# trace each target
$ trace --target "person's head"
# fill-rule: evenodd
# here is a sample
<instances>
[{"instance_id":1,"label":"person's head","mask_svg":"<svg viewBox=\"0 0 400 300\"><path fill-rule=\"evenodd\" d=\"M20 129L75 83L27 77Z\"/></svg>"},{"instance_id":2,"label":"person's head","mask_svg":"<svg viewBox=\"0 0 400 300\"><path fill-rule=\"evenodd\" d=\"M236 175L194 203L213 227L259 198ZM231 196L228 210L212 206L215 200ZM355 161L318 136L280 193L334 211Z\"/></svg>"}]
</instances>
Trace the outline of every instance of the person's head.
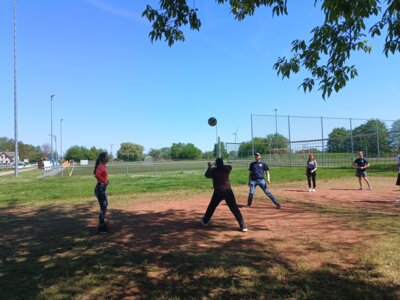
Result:
<instances>
[{"instance_id":1,"label":"person's head","mask_svg":"<svg viewBox=\"0 0 400 300\"><path fill-rule=\"evenodd\" d=\"M310 154L309 155L308 161L313 161L314 159L314 155L312 153Z\"/></svg>"},{"instance_id":2,"label":"person's head","mask_svg":"<svg viewBox=\"0 0 400 300\"><path fill-rule=\"evenodd\" d=\"M217 158L215 162L216 162L216 167L219 168L217 167L222 167L224 165L223 160L222 158Z\"/></svg>"},{"instance_id":3,"label":"person's head","mask_svg":"<svg viewBox=\"0 0 400 300\"><path fill-rule=\"evenodd\" d=\"M359 157L362 158L364 157L364 155L363 151L359 151L358 154Z\"/></svg>"},{"instance_id":4,"label":"person's head","mask_svg":"<svg viewBox=\"0 0 400 300\"><path fill-rule=\"evenodd\" d=\"M106 152L101 152L98 157L95 164L94 173L95 175L98 166L100 163L105 164L108 162L109 156L108 158L108 153Z\"/></svg>"},{"instance_id":5,"label":"person's head","mask_svg":"<svg viewBox=\"0 0 400 300\"><path fill-rule=\"evenodd\" d=\"M261 154L259 153L255 153L255 157L256 161L260 161L261 159Z\"/></svg>"}]
</instances>

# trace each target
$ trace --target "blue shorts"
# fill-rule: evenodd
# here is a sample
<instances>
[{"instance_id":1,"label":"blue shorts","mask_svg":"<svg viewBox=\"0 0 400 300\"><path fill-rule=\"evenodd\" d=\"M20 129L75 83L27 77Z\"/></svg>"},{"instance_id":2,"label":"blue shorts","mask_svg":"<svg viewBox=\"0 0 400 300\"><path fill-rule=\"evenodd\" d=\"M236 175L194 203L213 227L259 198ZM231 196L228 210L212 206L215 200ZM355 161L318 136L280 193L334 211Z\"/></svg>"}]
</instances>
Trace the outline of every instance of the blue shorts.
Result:
<instances>
[{"instance_id":1,"label":"blue shorts","mask_svg":"<svg viewBox=\"0 0 400 300\"><path fill-rule=\"evenodd\" d=\"M366 171L361 169L357 169L356 173L356 177L367 177L367 173Z\"/></svg>"}]
</instances>

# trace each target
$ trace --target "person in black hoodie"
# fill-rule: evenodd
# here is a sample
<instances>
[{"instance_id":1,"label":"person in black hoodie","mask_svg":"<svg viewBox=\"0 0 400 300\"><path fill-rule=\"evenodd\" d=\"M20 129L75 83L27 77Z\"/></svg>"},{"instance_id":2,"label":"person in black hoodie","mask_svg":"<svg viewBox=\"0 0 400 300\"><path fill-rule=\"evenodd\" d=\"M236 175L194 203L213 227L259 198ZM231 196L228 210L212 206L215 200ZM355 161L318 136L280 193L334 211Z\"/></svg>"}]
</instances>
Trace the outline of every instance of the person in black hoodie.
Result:
<instances>
[{"instance_id":1,"label":"person in black hoodie","mask_svg":"<svg viewBox=\"0 0 400 300\"><path fill-rule=\"evenodd\" d=\"M214 192L211 199L207 209L201 221L204 226L207 226L215 210L222 200L225 200L229 208L235 217L239 224L241 232L247 232L247 228L244 222L243 218L236 202L236 200L229 181L229 175L233 167L229 165L224 165L222 158L217 158L214 165L210 162L208 162L208 168L205 173L205 177L213 179L213 184Z\"/></svg>"}]
</instances>

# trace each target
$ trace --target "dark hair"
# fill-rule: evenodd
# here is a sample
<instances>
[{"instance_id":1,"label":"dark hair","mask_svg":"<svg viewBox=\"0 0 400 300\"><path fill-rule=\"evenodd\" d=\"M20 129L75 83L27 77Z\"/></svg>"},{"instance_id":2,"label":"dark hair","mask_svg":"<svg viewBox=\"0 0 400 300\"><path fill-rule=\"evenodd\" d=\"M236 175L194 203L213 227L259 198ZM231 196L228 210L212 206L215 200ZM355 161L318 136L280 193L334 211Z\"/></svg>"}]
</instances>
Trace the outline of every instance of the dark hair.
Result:
<instances>
[{"instance_id":1,"label":"dark hair","mask_svg":"<svg viewBox=\"0 0 400 300\"><path fill-rule=\"evenodd\" d=\"M98 166L100 163L101 161L103 164L108 154L107 152L101 152L98 157L95 163L94 171L93 174L95 174Z\"/></svg>"},{"instance_id":2,"label":"dark hair","mask_svg":"<svg viewBox=\"0 0 400 300\"><path fill-rule=\"evenodd\" d=\"M216 160L216 164L217 168L220 167L221 167L225 164L223 164L223 159L221 158L217 158Z\"/></svg>"}]
</instances>

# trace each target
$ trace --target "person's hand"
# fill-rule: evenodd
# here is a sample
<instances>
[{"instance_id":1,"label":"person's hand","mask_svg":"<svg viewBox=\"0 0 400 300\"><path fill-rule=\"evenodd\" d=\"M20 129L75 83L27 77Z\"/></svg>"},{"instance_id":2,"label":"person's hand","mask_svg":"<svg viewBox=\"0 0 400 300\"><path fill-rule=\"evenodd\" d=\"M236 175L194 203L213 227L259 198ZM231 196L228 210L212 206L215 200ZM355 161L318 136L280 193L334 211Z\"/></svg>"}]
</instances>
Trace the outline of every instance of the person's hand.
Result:
<instances>
[{"instance_id":1,"label":"person's hand","mask_svg":"<svg viewBox=\"0 0 400 300\"><path fill-rule=\"evenodd\" d=\"M272 184L271 183L270 179L267 179L268 184Z\"/></svg>"}]
</instances>

